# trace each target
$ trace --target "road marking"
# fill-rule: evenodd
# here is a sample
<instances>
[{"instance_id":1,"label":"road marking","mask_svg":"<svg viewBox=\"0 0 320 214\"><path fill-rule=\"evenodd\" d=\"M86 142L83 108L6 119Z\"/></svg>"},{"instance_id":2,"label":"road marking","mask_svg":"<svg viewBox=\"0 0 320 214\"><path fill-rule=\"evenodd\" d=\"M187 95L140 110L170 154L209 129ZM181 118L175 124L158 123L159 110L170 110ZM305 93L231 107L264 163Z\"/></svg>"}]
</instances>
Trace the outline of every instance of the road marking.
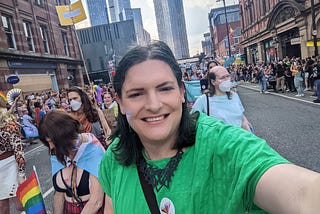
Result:
<instances>
[{"instance_id":1,"label":"road marking","mask_svg":"<svg viewBox=\"0 0 320 214\"><path fill-rule=\"evenodd\" d=\"M311 101L301 99L293 97L287 96L282 94L269 92L269 94L282 97L293 100L300 101L311 104L320 105L320 103L315 103ZM257 91L259 91L259 89L257 89L243 85L238 85L241 87Z\"/></svg>"},{"instance_id":2,"label":"road marking","mask_svg":"<svg viewBox=\"0 0 320 214\"><path fill-rule=\"evenodd\" d=\"M51 187L50 189L46 191L43 195L43 198L45 198L49 195L52 194L50 193L54 191L54 187Z\"/></svg>"},{"instance_id":3,"label":"road marking","mask_svg":"<svg viewBox=\"0 0 320 214\"><path fill-rule=\"evenodd\" d=\"M25 152L25 156L26 155L35 151L39 149L44 146L43 144L41 145L36 147L29 151Z\"/></svg>"},{"instance_id":4,"label":"road marking","mask_svg":"<svg viewBox=\"0 0 320 214\"><path fill-rule=\"evenodd\" d=\"M43 200L44 199L50 195L54 190L54 188L52 187L46 191L42 196L43 196ZM29 151L25 152L25 155L29 154L36 151L37 150L41 149L44 145L43 144L41 145L36 147ZM25 213L27 212L23 211L19 214L27 214Z\"/></svg>"}]
</instances>

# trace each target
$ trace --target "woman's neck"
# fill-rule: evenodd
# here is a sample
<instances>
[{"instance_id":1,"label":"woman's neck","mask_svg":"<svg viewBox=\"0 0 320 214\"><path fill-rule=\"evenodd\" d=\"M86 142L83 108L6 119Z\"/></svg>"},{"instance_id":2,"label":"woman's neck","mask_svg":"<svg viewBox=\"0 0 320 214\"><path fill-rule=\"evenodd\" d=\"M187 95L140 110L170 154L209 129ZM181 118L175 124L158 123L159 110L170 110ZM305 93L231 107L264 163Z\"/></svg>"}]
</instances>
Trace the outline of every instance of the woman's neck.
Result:
<instances>
[{"instance_id":1,"label":"woman's neck","mask_svg":"<svg viewBox=\"0 0 320 214\"><path fill-rule=\"evenodd\" d=\"M164 144L143 144L144 146L144 152L147 158L151 160L159 160L165 158L170 158L174 156L177 152L177 149L173 149L173 145L166 143Z\"/></svg>"},{"instance_id":2,"label":"woman's neck","mask_svg":"<svg viewBox=\"0 0 320 214\"><path fill-rule=\"evenodd\" d=\"M226 94L226 92L223 92L218 89L217 88L214 95L217 96L225 96Z\"/></svg>"},{"instance_id":3,"label":"woman's neck","mask_svg":"<svg viewBox=\"0 0 320 214\"><path fill-rule=\"evenodd\" d=\"M78 138L74 141L74 148L70 153L68 157L72 160L74 159L79 149L83 142L89 141L88 140L88 136L86 134L82 133L83 134L78 134Z\"/></svg>"},{"instance_id":4,"label":"woman's neck","mask_svg":"<svg viewBox=\"0 0 320 214\"><path fill-rule=\"evenodd\" d=\"M105 108L109 108L109 106L113 103L104 103Z\"/></svg>"}]
</instances>

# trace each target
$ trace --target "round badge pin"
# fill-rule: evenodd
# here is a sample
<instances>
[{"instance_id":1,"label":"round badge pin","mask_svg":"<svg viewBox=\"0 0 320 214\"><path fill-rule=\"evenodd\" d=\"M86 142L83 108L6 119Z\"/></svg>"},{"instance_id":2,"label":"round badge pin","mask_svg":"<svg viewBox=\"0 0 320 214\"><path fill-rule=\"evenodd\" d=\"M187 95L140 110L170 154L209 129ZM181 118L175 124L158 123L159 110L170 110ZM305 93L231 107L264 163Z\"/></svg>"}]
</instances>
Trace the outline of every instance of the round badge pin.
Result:
<instances>
[{"instance_id":1,"label":"round badge pin","mask_svg":"<svg viewBox=\"0 0 320 214\"><path fill-rule=\"evenodd\" d=\"M175 214L175 208L173 203L170 199L166 198L163 198L161 201L160 206L160 210L161 214Z\"/></svg>"}]
</instances>

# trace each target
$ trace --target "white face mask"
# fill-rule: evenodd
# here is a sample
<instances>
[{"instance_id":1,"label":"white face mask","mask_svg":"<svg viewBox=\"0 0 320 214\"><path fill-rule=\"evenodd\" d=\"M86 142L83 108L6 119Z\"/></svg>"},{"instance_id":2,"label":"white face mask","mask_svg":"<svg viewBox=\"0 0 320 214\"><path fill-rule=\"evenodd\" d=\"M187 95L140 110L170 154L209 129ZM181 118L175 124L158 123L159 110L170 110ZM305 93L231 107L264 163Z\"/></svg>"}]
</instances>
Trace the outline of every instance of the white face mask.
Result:
<instances>
[{"instance_id":1,"label":"white face mask","mask_svg":"<svg viewBox=\"0 0 320 214\"><path fill-rule=\"evenodd\" d=\"M231 81L230 80L226 80L222 82L219 84L219 87L220 91L225 92L230 92L232 85Z\"/></svg>"},{"instance_id":2,"label":"white face mask","mask_svg":"<svg viewBox=\"0 0 320 214\"><path fill-rule=\"evenodd\" d=\"M73 111L77 111L81 108L82 102L77 101L75 100L71 100L70 103L71 108Z\"/></svg>"}]
</instances>

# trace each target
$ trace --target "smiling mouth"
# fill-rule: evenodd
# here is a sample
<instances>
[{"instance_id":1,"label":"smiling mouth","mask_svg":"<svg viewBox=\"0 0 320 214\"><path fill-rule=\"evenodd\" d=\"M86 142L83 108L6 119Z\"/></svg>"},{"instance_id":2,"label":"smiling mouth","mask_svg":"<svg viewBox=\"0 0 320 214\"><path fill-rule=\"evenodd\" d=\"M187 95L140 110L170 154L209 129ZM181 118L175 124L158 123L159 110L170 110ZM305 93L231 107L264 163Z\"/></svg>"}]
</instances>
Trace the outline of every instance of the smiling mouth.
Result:
<instances>
[{"instance_id":1,"label":"smiling mouth","mask_svg":"<svg viewBox=\"0 0 320 214\"><path fill-rule=\"evenodd\" d=\"M166 115L156 116L158 117L153 117L143 118L144 121L149 122L155 122L160 121L166 118L169 114L164 114Z\"/></svg>"}]
</instances>

